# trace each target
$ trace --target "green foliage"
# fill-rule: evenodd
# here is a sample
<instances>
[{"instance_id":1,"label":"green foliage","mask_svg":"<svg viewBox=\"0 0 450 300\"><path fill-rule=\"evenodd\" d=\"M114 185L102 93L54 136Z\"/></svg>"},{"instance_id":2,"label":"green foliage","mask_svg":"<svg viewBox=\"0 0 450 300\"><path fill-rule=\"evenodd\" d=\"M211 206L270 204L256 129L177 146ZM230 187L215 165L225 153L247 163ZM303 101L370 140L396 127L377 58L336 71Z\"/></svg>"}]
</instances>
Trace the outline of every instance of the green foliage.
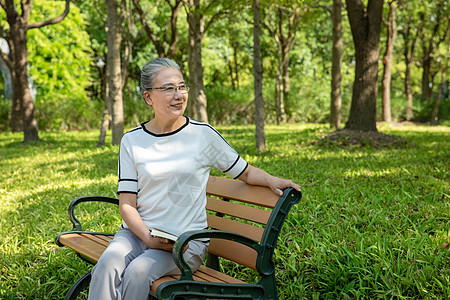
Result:
<instances>
[{"instance_id":1,"label":"green foliage","mask_svg":"<svg viewBox=\"0 0 450 300\"><path fill-rule=\"evenodd\" d=\"M60 23L28 31L28 51L31 76L34 80L37 88L36 105L36 113L40 128L47 129L75 129L92 128L100 116L100 106L89 100L86 90L90 83L90 71L91 51L89 37L84 29L86 25L77 6L72 5L69 15ZM30 23L47 19L59 15L64 9L64 1L41 1L34 4Z\"/></svg>"},{"instance_id":2,"label":"green foliage","mask_svg":"<svg viewBox=\"0 0 450 300\"><path fill-rule=\"evenodd\" d=\"M326 125L303 125L292 124L281 126L266 125L267 151L261 152L254 150L254 126L225 126L217 128L248 162L275 175L292 179L303 187L304 200L292 209L281 234L275 253L279 299L447 299L450 295L450 271L449 249L441 246L450 241L450 206L448 162L450 143L450 131L448 127L405 126L399 127L384 125L379 128L382 132L402 136L410 143L405 147L381 149L367 147L343 148L329 144L321 146L310 142L329 132ZM66 212L67 205L75 197L94 194L114 197L117 183L116 172L118 146L96 147L98 132L41 133L44 143L23 147L21 133L1 133L0 138L0 277L0 299L61 299L70 286L91 267L69 250L57 247L53 241L58 233L71 228ZM88 229L113 231L120 225L120 218L117 209L94 204L81 210L83 224ZM241 279L254 279L254 273L231 264L226 269ZM222 174L213 169L214 176Z\"/></svg>"},{"instance_id":3,"label":"green foliage","mask_svg":"<svg viewBox=\"0 0 450 300\"><path fill-rule=\"evenodd\" d=\"M101 93L101 71L95 64L100 57L105 61L107 49L104 22L106 15L105 3L101 1L78 0L72 2L70 13L62 23L28 31L28 40L30 73L38 89L36 104L36 114L40 129L46 130L98 128L104 99ZM223 12L216 16L203 40L202 57L208 105L209 118L213 124L253 124L253 38L252 11L250 3L243 1L215 2L208 8L209 1L201 1L201 11L205 16L206 24L215 13ZM283 31L287 32L288 11L301 6L302 16L290 57L289 68L290 90L286 98L285 106L289 122L328 122L330 106L331 55L332 39L330 13L324 8L313 7L317 1L261 1L261 18L273 28L278 25L274 23L276 10L270 7L281 5L284 14ZM439 15L442 21L434 40L443 39L448 18L444 18L448 9L445 0L433 0L428 2L398 1L397 18L398 34L395 43L392 70L391 98L393 119L399 121L405 119L404 71L403 40L402 34L408 21L412 22L411 37L418 37L416 44L411 73L412 92L415 98L414 109L418 121L428 121L433 104L420 102L422 71L421 62L426 42L430 41ZM143 29L131 2L129 4L131 23L126 17L123 24L124 42L122 48L124 54L126 39L132 40L133 48L124 95L125 122L129 126L133 126L152 117L152 111L142 103L138 90L140 69L147 61L157 57L156 49ZM276 69L280 55L274 38L263 25L261 37L263 68L263 90L267 123L275 123L274 93ZM343 10L342 28L343 34L342 96L342 124L346 121L349 112L354 76L354 47L345 8ZM171 10L166 1L153 1L141 1L148 23L159 40L163 39L165 29L171 28L168 22ZM188 79L188 26L185 9L180 9L177 25L179 42L174 58L181 66ZM34 2L30 23L58 16L64 9L64 1L45 1ZM433 62L431 68L435 96L442 69L448 59L448 46L445 39L432 53ZM448 100L443 99L440 108L439 120L443 122L450 117ZM0 21L6 34L9 30L4 10L0 8ZM4 103L0 105L0 115L5 116L10 109ZM383 54L386 40L384 29L380 45ZM0 127L1 132L6 130L7 119L3 118ZM320 3L331 7L333 1L327 0ZM377 105L379 115L382 105Z\"/></svg>"},{"instance_id":4,"label":"green foliage","mask_svg":"<svg viewBox=\"0 0 450 300\"><path fill-rule=\"evenodd\" d=\"M207 87L205 91L208 96L208 115L214 125L223 124L252 124L254 121L254 103L252 86L248 86L244 88L238 89L227 88L222 86L215 86L211 87Z\"/></svg>"},{"instance_id":5,"label":"green foliage","mask_svg":"<svg viewBox=\"0 0 450 300\"><path fill-rule=\"evenodd\" d=\"M5 99L5 98L4 94L0 94L0 132L5 131L6 131L9 126L9 123L11 111L11 102L9 99Z\"/></svg>"}]
</instances>

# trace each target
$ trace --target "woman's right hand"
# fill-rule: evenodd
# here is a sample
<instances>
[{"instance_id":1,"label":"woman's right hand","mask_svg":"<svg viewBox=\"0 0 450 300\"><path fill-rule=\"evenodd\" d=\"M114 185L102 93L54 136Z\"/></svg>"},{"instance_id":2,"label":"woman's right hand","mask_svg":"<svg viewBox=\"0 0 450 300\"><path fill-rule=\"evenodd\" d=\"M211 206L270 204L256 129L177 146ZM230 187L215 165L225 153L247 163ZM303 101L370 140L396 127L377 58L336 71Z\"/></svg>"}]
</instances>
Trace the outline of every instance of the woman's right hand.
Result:
<instances>
[{"instance_id":1,"label":"woman's right hand","mask_svg":"<svg viewBox=\"0 0 450 300\"><path fill-rule=\"evenodd\" d=\"M144 223L137 210L137 198L136 194L128 193L120 193L119 198L119 208L122 218L132 232L142 240L149 248L162 250L172 252L174 243L170 243L168 239L157 237L151 236L150 232ZM189 243L185 248L183 252L187 250L189 246Z\"/></svg>"},{"instance_id":2,"label":"woman's right hand","mask_svg":"<svg viewBox=\"0 0 450 300\"><path fill-rule=\"evenodd\" d=\"M174 243L172 242L168 239L159 237L155 237L150 235L150 239L148 241L147 246L150 248L154 249L158 249L166 251L171 252L173 251ZM184 253L189 248L189 244L187 244L184 249L183 252Z\"/></svg>"}]
</instances>

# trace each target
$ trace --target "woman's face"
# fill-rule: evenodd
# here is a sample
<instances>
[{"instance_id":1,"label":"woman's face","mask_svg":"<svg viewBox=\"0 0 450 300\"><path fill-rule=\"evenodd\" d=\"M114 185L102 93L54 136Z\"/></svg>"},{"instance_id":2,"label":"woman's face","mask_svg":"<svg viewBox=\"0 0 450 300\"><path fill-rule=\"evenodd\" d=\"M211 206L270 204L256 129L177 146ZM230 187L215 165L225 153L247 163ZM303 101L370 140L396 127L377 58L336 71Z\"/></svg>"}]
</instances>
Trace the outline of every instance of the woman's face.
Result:
<instances>
[{"instance_id":1,"label":"woman's face","mask_svg":"<svg viewBox=\"0 0 450 300\"><path fill-rule=\"evenodd\" d=\"M153 90L143 92L147 104L153 106L155 113L155 118L159 118L163 120L173 120L183 116L187 105L188 93L181 91L177 88L175 92L170 90L158 89L151 89ZM160 71L155 78L153 88L166 88L182 86L186 84L180 72L175 68L167 68Z\"/></svg>"}]
</instances>

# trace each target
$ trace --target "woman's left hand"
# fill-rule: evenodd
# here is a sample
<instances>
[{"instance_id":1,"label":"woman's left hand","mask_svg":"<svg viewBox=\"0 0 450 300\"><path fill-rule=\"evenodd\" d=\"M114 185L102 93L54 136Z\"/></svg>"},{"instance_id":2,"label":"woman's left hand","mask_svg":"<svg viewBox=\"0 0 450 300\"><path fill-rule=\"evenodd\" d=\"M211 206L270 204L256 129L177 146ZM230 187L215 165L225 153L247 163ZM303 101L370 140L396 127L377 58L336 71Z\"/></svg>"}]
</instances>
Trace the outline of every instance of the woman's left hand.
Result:
<instances>
[{"instance_id":1,"label":"woman's left hand","mask_svg":"<svg viewBox=\"0 0 450 300\"><path fill-rule=\"evenodd\" d=\"M273 192L279 196L283 196L283 190L286 188L291 187L295 189L300 192L301 190L300 186L291 180L284 179L273 176L262 170L258 168L248 165L247 169L237 178L247 183L252 185L256 185L267 186L271 188Z\"/></svg>"},{"instance_id":2,"label":"woman's left hand","mask_svg":"<svg viewBox=\"0 0 450 300\"><path fill-rule=\"evenodd\" d=\"M292 181L293 180L284 179L276 177L272 177L269 181L269 182L268 186L271 188L274 193L281 197L283 194L283 190L287 188L291 187L295 189L300 192L301 190L300 186Z\"/></svg>"}]
</instances>

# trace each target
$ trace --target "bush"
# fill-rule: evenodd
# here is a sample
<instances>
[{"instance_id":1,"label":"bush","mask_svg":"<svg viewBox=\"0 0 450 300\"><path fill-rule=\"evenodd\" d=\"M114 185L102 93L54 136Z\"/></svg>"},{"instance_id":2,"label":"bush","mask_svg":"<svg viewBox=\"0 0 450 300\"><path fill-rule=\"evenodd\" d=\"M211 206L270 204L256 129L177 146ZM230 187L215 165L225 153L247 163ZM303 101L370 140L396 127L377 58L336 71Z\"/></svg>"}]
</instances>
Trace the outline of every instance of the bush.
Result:
<instances>
[{"instance_id":1,"label":"bush","mask_svg":"<svg viewBox=\"0 0 450 300\"><path fill-rule=\"evenodd\" d=\"M5 99L4 95L2 93L0 96L0 132L7 131L9 127L9 123L11 112L11 102L9 99Z\"/></svg>"},{"instance_id":2,"label":"bush","mask_svg":"<svg viewBox=\"0 0 450 300\"><path fill-rule=\"evenodd\" d=\"M248 86L238 89L234 89L230 87L218 86L206 87L205 92L208 98L208 104L207 108L209 121L215 125L234 124L250 124L254 123L254 99L252 86Z\"/></svg>"}]
</instances>

